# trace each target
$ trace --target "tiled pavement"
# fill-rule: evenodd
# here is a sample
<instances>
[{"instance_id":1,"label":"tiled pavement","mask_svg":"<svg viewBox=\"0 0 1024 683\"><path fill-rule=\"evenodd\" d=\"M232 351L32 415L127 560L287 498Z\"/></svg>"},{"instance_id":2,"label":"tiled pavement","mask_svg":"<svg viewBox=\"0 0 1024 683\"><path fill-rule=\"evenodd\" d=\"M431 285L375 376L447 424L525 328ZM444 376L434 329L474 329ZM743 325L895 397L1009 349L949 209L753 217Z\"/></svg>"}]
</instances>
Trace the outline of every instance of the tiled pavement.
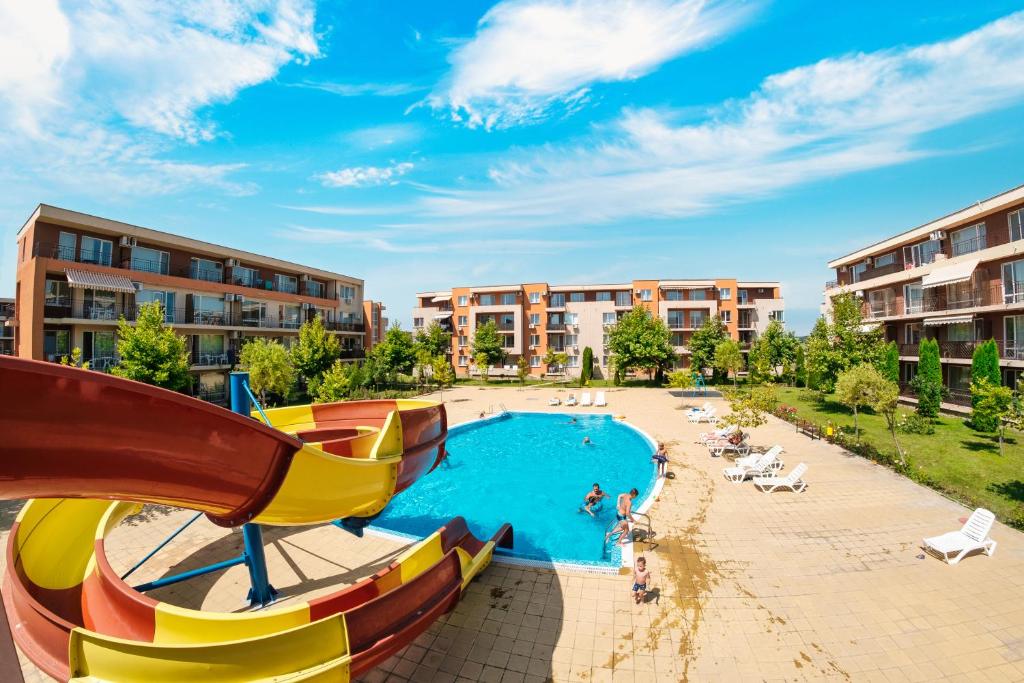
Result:
<instances>
[{"instance_id":1,"label":"tiled pavement","mask_svg":"<svg viewBox=\"0 0 1024 683\"><path fill-rule=\"evenodd\" d=\"M662 391L624 389L607 392L611 411L670 445L672 478L651 511L659 545L652 550L638 545L655 574L652 600L638 607L630 602L628 577L536 570L493 564L470 588L460 605L405 651L365 677L367 681L740 681L745 680L1024 681L1024 535L998 524L991 534L1000 543L994 557L970 557L954 568L921 554L920 538L958 528L966 509L885 469L826 444L795 434L789 425L775 420L753 431L755 444L783 444L787 469L802 461L810 466L806 493L761 494L749 483L733 485L720 476L724 463L692 443L702 428L685 423L677 399ZM403 546L375 536L357 540L333 527L267 530L269 571L284 603L328 591L373 572ZM131 583L229 557L240 550L240 536L200 520L131 579ZM243 609L247 577L243 566L153 593L154 597L184 605L229 611ZM451 424L470 419L491 405L543 412L553 391L465 387L445 393ZM150 509L145 518L117 529L108 544L115 569L126 568L191 514L183 511ZM43 680L27 663L28 680Z\"/></svg>"}]
</instances>

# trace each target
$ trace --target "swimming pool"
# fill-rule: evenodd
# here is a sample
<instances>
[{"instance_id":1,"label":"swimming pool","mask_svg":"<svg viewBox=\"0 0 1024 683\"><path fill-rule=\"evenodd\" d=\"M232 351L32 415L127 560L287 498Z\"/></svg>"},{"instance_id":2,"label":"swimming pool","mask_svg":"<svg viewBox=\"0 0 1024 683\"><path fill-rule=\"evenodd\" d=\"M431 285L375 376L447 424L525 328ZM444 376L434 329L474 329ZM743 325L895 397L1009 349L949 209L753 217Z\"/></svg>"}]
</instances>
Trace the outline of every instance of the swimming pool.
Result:
<instances>
[{"instance_id":1,"label":"swimming pool","mask_svg":"<svg viewBox=\"0 0 1024 683\"><path fill-rule=\"evenodd\" d=\"M430 534L455 515L462 515L475 535L488 538L504 521L513 524L515 537L514 557L551 562L570 562L601 566L619 566L619 551L603 544L605 528L614 517L616 495L635 487L641 492L635 506L645 500L654 485L655 469L650 459L654 446L640 431L612 419L611 415L530 413L508 413L501 417L476 421L450 429L447 443L448 461L395 498L373 525L380 529L420 537ZM583 497L595 481L611 496L594 518L578 511ZM593 443L584 446L584 436Z\"/></svg>"}]
</instances>

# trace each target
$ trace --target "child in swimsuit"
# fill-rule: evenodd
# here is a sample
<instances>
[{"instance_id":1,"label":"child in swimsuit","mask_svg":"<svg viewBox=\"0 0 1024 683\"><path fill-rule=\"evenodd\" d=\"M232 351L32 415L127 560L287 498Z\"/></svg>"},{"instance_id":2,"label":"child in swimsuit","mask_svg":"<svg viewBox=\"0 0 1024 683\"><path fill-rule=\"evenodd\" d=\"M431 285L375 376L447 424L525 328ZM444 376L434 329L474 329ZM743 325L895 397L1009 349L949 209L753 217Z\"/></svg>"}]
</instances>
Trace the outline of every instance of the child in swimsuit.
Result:
<instances>
[{"instance_id":1,"label":"child in swimsuit","mask_svg":"<svg viewBox=\"0 0 1024 683\"><path fill-rule=\"evenodd\" d=\"M652 457L653 462L657 463L658 478L665 476L668 461L667 450L663 443L659 443L657 451Z\"/></svg>"},{"instance_id":2,"label":"child in swimsuit","mask_svg":"<svg viewBox=\"0 0 1024 683\"><path fill-rule=\"evenodd\" d=\"M632 587L632 593L636 604L640 604L645 597L647 590L647 585L651 576L651 572L646 569L646 559L642 556L637 558L634 573L634 583Z\"/></svg>"}]
</instances>

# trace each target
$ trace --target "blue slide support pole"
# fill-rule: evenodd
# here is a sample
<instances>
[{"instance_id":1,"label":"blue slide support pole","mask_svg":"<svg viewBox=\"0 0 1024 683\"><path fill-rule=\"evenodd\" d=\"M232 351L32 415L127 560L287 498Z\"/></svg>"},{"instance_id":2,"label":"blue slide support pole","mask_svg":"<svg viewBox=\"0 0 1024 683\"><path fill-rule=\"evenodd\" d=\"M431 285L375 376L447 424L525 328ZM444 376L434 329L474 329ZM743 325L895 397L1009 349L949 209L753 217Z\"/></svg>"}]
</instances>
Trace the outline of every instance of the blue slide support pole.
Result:
<instances>
[{"instance_id":1,"label":"blue slide support pole","mask_svg":"<svg viewBox=\"0 0 1024 683\"><path fill-rule=\"evenodd\" d=\"M133 587L133 591L143 592L154 589L188 580L200 576L244 563L246 559L244 555L235 558L184 572L174 575L160 578L150 582Z\"/></svg>"},{"instance_id":2,"label":"blue slide support pole","mask_svg":"<svg viewBox=\"0 0 1024 683\"><path fill-rule=\"evenodd\" d=\"M242 558L248 568L250 577L250 589L247 597L251 606L265 606L273 602L278 592L269 582L261 527L257 524L244 524L242 529L244 544L244 553ZM231 411L250 417L251 403L247 384L249 376L248 372L233 372L229 374Z\"/></svg>"}]
</instances>

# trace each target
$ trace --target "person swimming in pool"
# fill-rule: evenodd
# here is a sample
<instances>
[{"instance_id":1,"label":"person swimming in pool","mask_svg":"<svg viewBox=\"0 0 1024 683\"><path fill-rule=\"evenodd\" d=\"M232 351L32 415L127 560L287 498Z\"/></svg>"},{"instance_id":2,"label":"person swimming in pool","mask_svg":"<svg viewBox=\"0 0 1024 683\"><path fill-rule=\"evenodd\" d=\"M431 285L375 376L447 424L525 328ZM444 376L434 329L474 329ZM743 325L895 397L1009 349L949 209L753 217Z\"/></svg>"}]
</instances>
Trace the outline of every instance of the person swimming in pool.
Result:
<instances>
[{"instance_id":1,"label":"person swimming in pool","mask_svg":"<svg viewBox=\"0 0 1024 683\"><path fill-rule=\"evenodd\" d=\"M593 443L590 438L589 436L584 436L582 443L584 445L592 445Z\"/></svg>"},{"instance_id":2,"label":"person swimming in pool","mask_svg":"<svg viewBox=\"0 0 1024 683\"><path fill-rule=\"evenodd\" d=\"M586 494L584 498L584 506L580 510L588 513L593 517L594 515L593 508L606 498L610 498L610 496L601 489L599 483L595 482L591 491Z\"/></svg>"}]
</instances>

